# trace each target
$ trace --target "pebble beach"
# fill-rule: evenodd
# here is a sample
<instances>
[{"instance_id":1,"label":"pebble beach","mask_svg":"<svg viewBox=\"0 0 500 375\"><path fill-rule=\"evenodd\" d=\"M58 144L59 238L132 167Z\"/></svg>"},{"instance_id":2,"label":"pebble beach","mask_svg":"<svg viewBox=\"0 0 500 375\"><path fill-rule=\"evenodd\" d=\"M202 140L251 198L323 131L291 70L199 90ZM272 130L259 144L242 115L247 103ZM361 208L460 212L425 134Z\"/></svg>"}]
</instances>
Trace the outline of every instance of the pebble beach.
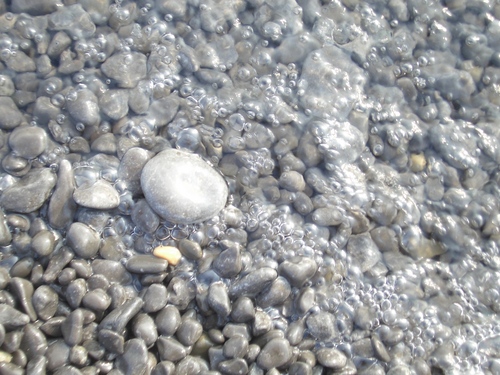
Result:
<instances>
[{"instance_id":1,"label":"pebble beach","mask_svg":"<svg viewBox=\"0 0 500 375\"><path fill-rule=\"evenodd\" d=\"M246 375L500 375L500 2L489 0L0 0L0 375Z\"/></svg>"}]
</instances>

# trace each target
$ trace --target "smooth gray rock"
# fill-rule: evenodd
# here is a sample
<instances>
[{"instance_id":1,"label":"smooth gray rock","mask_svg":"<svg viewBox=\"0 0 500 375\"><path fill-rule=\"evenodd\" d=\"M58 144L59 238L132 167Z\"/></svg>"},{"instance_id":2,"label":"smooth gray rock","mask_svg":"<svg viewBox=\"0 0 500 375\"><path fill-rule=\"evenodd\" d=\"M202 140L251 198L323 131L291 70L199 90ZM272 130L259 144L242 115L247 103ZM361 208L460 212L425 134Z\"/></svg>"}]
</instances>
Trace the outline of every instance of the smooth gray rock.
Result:
<instances>
[{"instance_id":1,"label":"smooth gray rock","mask_svg":"<svg viewBox=\"0 0 500 375\"><path fill-rule=\"evenodd\" d=\"M0 97L0 112L3 116L0 116L0 128L3 129L8 130L12 129L16 127L20 124L23 119L22 113L18 108L12 98L6 96L4 97Z\"/></svg>"},{"instance_id":2,"label":"smooth gray rock","mask_svg":"<svg viewBox=\"0 0 500 375\"><path fill-rule=\"evenodd\" d=\"M63 228L72 222L75 214L77 206L73 198L73 194L75 187L74 173L70 162L66 160L62 160L59 166L58 179L56 186L49 203L48 212L49 223L53 227L57 229Z\"/></svg>"},{"instance_id":3,"label":"smooth gray rock","mask_svg":"<svg viewBox=\"0 0 500 375\"><path fill-rule=\"evenodd\" d=\"M141 186L148 203L160 216L169 221L180 224L186 224L202 222L218 214L225 206L228 195L228 187L222 176L201 159L195 155L179 150L170 149L161 152L148 162L144 168L141 177Z\"/></svg>"},{"instance_id":4,"label":"smooth gray rock","mask_svg":"<svg viewBox=\"0 0 500 375\"><path fill-rule=\"evenodd\" d=\"M89 259L96 255L99 248L100 240L99 234L94 230L85 224L78 222L74 222L68 230L66 237L67 243L74 251L77 255L85 259Z\"/></svg>"},{"instance_id":5,"label":"smooth gray rock","mask_svg":"<svg viewBox=\"0 0 500 375\"><path fill-rule=\"evenodd\" d=\"M140 80L146 77L147 72L146 57L144 54L137 52L132 52L130 53L121 53L115 54L106 60L101 67L103 73L108 77L117 81L119 87L126 88L134 88Z\"/></svg>"},{"instance_id":6,"label":"smooth gray rock","mask_svg":"<svg viewBox=\"0 0 500 375\"><path fill-rule=\"evenodd\" d=\"M9 144L13 152L18 156L28 159L32 159L40 155L44 151L47 146L47 134L42 128L34 126L21 126L23 127L18 127L13 130L9 138Z\"/></svg>"},{"instance_id":7,"label":"smooth gray rock","mask_svg":"<svg viewBox=\"0 0 500 375\"><path fill-rule=\"evenodd\" d=\"M81 206L89 208L104 210L114 209L120 205L120 198L119 194L113 186L108 182L104 180L99 180L90 186L86 185L76 189L73 194L74 201Z\"/></svg>"},{"instance_id":8,"label":"smooth gray rock","mask_svg":"<svg viewBox=\"0 0 500 375\"><path fill-rule=\"evenodd\" d=\"M33 169L20 180L5 190L0 198L0 205L6 210L21 213L29 213L37 210L44 204L56 182L56 177L53 171L48 168L38 168Z\"/></svg>"},{"instance_id":9,"label":"smooth gray rock","mask_svg":"<svg viewBox=\"0 0 500 375\"><path fill-rule=\"evenodd\" d=\"M287 340L280 338L275 338L268 342L262 349L257 359L257 363L262 369L269 370L273 368L282 366L290 360L292 356L292 351L290 345Z\"/></svg>"},{"instance_id":10,"label":"smooth gray rock","mask_svg":"<svg viewBox=\"0 0 500 375\"><path fill-rule=\"evenodd\" d=\"M98 100L94 93L87 89L76 91L69 93L66 102L66 106L69 113L74 120L81 123L86 126L91 126L98 125L100 118Z\"/></svg>"}]
</instances>

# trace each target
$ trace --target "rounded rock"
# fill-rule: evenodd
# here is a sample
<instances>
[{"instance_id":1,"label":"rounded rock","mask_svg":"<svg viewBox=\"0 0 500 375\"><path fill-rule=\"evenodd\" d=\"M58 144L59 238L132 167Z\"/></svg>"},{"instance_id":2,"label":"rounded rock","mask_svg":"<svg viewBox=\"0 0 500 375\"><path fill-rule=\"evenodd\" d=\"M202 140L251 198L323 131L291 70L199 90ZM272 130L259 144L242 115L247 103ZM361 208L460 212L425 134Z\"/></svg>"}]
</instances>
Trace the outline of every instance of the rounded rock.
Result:
<instances>
[{"instance_id":1,"label":"rounded rock","mask_svg":"<svg viewBox=\"0 0 500 375\"><path fill-rule=\"evenodd\" d=\"M13 130L9 138L9 144L16 155L26 159L32 159L38 156L44 151L47 146L47 133L41 128L33 126L21 126L23 127L18 127Z\"/></svg>"},{"instance_id":2,"label":"rounded rock","mask_svg":"<svg viewBox=\"0 0 500 375\"><path fill-rule=\"evenodd\" d=\"M99 247L100 241L99 234L91 228L83 223L75 222L70 227L67 233L66 239L68 244L74 251L77 255L85 259L91 258L97 254Z\"/></svg>"},{"instance_id":3,"label":"rounded rock","mask_svg":"<svg viewBox=\"0 0 500 375\"><path fill-rule=\"evenodd\" d=\"M179 224L188 224L202 222L218 214L225 206L228 195L228 187L222 176L201 159L193 154L178 150L169 149L161 152L148 162L143 169L141 177L141 186L148 203L160 216L169 221Z\"/></svg>"}]
</instances>

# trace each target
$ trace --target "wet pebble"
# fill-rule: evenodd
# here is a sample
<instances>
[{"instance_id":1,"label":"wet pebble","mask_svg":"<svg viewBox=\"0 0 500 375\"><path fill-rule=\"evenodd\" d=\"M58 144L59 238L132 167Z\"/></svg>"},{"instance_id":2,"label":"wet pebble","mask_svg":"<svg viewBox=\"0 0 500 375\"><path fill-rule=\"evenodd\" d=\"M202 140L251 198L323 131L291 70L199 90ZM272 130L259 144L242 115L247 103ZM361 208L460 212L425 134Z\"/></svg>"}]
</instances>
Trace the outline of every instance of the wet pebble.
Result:
<instances>
[{"instance_id":1,"label":"wet pebble","mask_svg":"<svg viewBox=\"0 0 500 375\"><path fill-rule=\"evenodd\" d=\"M142 171L147 162L155 155L151 152L142 148L136 147L132 147L123 155L118 168L118 178L126 183L129 190L136 196L141 191L140 180Z\"/></svg>"},{"instance_id":2,"label":"wet pebble","mask_svg":"<svg viewBox=\"0 0 500 375\"><path fill-rule=\"evenodd\" d=\"M262 308L266 308L284 303L287 299L291 293L291 287L288 281L283 277L279 277L273 281L269 287L268 287L257 296L256 301L257 305Z\"/></svg>"},{"instance_id":3,"label":"wet pebble","mask_svg":"<svg viewBox=\"0 0 500 375\"><path fill-rule=\"evenodd\" d=\"M293 170L282 173L279 179L279 185L283 188L289 191L294 192L300 192L304 190L306 185L305 181L302 175L298 172Z\"/></svg>"},{"instance_id":4,"label":"wet pebble","mask_svg":"<svg viewBox=\"0 0 500 375\"><path fill-rule=\"evenodd\" d=\"M31 321L35 321L37 319L37 315L32 303L32 297L34 292L34 288L32 283L28 280L21 278L17 277L13 277L10 282L11 289L17 297L20 304L25 312L30 318Z\"/></svg>"},{"instance_id":5,"label":"wet pebble","mask_svg":"<svg viewBox=\"0 0 500 375\"><path fill-rule=\"evenodd\" d=\"M82 305L92 310L97 312L104 311L109 307L111 303L111 299L107 293L102 289L95 289L86 293L82 300Z\"/></svg>"},{"instance_id":6,"label":"wet pebble","mask_svg":"<svg viewBox=\"0 0 500 375\"><path fill-rule=\"evenodd\" d=\"M144 303L141 298L134 297L113 310L100 322L99 327L101 329L107 329L112 330L116 332L121 333L122 331L133 317L140 311Z\"/></svg>"},{"instance_id":7,"label":"wet pebble","mask_svg":"<svg viewBox=\"0 0 500 375\"><path fill-rule=\"evenodd\" d=\"M147 233L152 233L158 228L160 221L159 217L149 205L145 199L141 199L136 202L132 210L131 215L132 220L137 227L141 230Z\"/></svg>"},{"instance_id":8,"label":"wet pebble","mask_svg":"<svg viewBox=\"0 0 500 375\"><path fill-rule=\"evenodd\" d=\"M42 128L34 126L21 126L23 127L18 127L13 130L9 137L9 145L14 153L18 156L27 159L32 159L40 155L47 148L47 134Z\"/></svg>"},{"instance_id":9,"label":"wet pebble","mask_svg":"<svg viewBox=\"0 0 500 375\"><path fill-rule=\"evenodd\" d=\"M220 318L225 319L228 317L231 311L231 303L228 294L227 288L225 284L221 282L215 282L210 285L208 292L208 298L207 298L209 306L213 309Z\"/></svg>"},{"instance_id":10,"label":"wet pebble","mask_svg":"<svg viewBox=\"0 0 500 375\"><path fill-rule=\"evenodd\" d=\"M120 198L119 194L113 186L108 182L104 180L99 180L91 185L85 185L76 189L73 194L74 201L81 206L94 209L107 210L113 209L119 206L120 202Z\"/></svg>"},{"instance_id":11,"label":"wet pebble","mask_svg":"<svg viewBox=\"0 0 500 375\"><path fill-rule=\"evenodd\" d=\"M134 255L133 257L129 258L126 264L127 270L134 273L147 274L164 272L168 266L168 261L157 257L152 255Z\"/></svg>"},{"instance_id":12,"label":"wet pebble","mask_svg":"<svg viewBox=\"0 0 500 375\"><path fill-rule=\"evenodd\" d=\"M229 294L231 298L235 298L241 296L254 297L273 281L277 278L277 272L273 269L268 267L264 267L251 272L235 282L230 286L229 290Z\"/></svg>"},{"instance_id":13,"label":"wet pebble","mask_svg":"<svg viewBox=\"0 0 500 375\"><path fill-rule=\"evenodd\" d=\"M117 354L121 354L124 352L124 348L125 342L123 336L120 334L111 330L105 329L101 329L98 333L98 341L104 348L112 353Z\"/></svg>"},{"instance_id":14,"label":"wet pebble","mask_svg":"<svg viewBox=\"0 0 500 375\"><path fill-rule=\"evenodd\" d=\"M47 230L42 230L35 235L32 239L31 244L32 250L40 256L46 256L50 255L53 251L56 243L56 239L53 233Z\"/></svg>"},{"instance_id":15,"label":"wet pebble","mask_svg":"<svg viewBox=\"0 0 500 375\"><path fill-rule=\"evenodd\" d=\"M156 312L162 310L165 306L167 302L168 295L167 288L162 284L155 283L149 286L143 296L144 303L143 310L148 313Z\"/></svg>"},{"instance_id":16,"label":"wet pebble","mask_svg":"<svg viewBox=\"0 0 500 375\"><path fill-rule=\"evenodd\" d=\"M69 228L66 237L67 245L72 248L75 254L85 259L89 259L93 257L97 254L99 248L100 242L100 238L98 233L87 225L79 222L74 222Z\"/></svg>"},{"instance_id":17,"label":"wet pebble","mask_svg":"<svg viewBox=\"0 0 500 375\"><path fill-rule=\"evenodd\" d=\"M98 102L97 98L93 92L87 89L85 89L78 91L74 91L69 94L66 103L67 109L72 118L77 122L89 127L99 125L100 117Z\"/></svg>"},{"instance_id":18,"label":"wet pebble","mask_svg":"<svg viewBox=\"0 0 500 375\"><path fill-rule=\"evenodd\" d=\"M125 375L133 375L144 374L147 365L148 351L146 345L142 339L135 338L126 342L123 354L119 355L116 359L115 364L116 368L121 371Z\"/></svg>"},{"instance_id":19,"label":"wet pebble","mask_svg":"<svg viewBox=\"0 0 500 375\"><path fill-rule=\"evenodd\" d=\"M188 239L181 239L179 242L179 249L183 256L188 259L193 260L197 260L201 258L203 254L201 247L197 242L192 241Z\"/></svg>"},{"instance_id":20,"label":"wet pebble","mask_svg":"<svg viewBox=\"0 0 500 375\"><path fill-rule=\"evenodd\" d=\"M23 332L23 336L21 341L20 348L26 355L28 360L32 360L38 356L43 356L45 353L48 347L46 338L42 331L33 324L29 324L24 327Z\"/></svg>"},{"instance_id":21,"label":"wet pebble","mask_svg":"<svg viewBox=\"0 0 500 375\"><path fill-rule=\"evenodd\" d=\"M319 312L319 313L311 315L306 319L306 324L310 334L315 338L319 340L328 340L338 336L339 333L336 327L335 319L333 315L327 312Z\"/></svg>"},{"instance_id":22,"label":"wet pebble","mask_svg":"<svg viewBox=\"0 0 500 375\"><path fill-rule=\"evenodd\" d=\"M128 106L128 98L129 96L127 90L121 90L117 89L115 90L109 90L104 93L99 99L99 104L101 109L104 114L113 120L118 120L122 118L127 115L129 107Z\"/></svg>"},{"instance_id":23,"label":"wet pebble","mask_svg":"<svg viewBox=\"0 0 500 375\"><path fill-rule=\"evenodd\" d=\"M177 362L183 359L187 356L187 350L183 345L173 338L161 336L158 339L157 345L161 361L166 361Z\"/></svg>"},{"instance_id":24,"label":"wet pebble","mask_svg":"<svg viewBox=\"0 0 500 375\"><path fill-rule=\"evenodd\" d=\"M57 180L53 171L48 168L37 168L32 170L17 182L5 190L0 198L0 204L5 210L23 213L29 213L38 210L45 202L49 196L51 191L55 185Z\"/></svg>"},{"instance_id":25,"label":"wet pebble","mask_svg":"<svg viewBox=\"0 0 500 375\"><path fill-rule=\"evenodd\" d=\"M224 343L223 348L224 356L228 358L244 358L247 354L249 350L249 345L248 340L241 336L236 335L230 338Z\"/></svg>"},{"instance_id":26,"label":"wet pebble","mask_svg":"<svg viewBox=\"0 0 500 375\"><path fill-rule=\"evenodd\" d=\"M23 118L22 114L18 108L15 103L11 98L3 95L0 99L0 111L2 115L0 119L0 128L7 130L12 129L16 127L22 122Z\"/></svg>"},{"instance_id":27,"label":"wet pebble","mask_svg":"<svg viewBox=\"0 0 500 375\"><path fill-rule=\"evenodd\" d=\"M189 318L185 318L181 323L178 328L176 332L176 337L183 345L188 346L193 345L200 337L203 332L203 328L201 324L197 320Z\"/></svg>"},{"instance_id":28,"label":"wet pebble","mask_svg":"<svg viewBox=\"0 0 500 375\"><path fill-rule=\"evenodd\" d=\"M238 323L242 323L247 322L255 318L255 311L253 303L251 299L247 297L240 297L233 303L232 307L231 316L232 320Z\"/></svg>"},{"instance_id":29,"label":"wet pebble","mask_svg":"<svg viewBox=\"0 0 500 375\"><path fill-rule=\"evenodd\" d=\"M320 349L316 352L316 356L319 363L324 366L338 371L344 367L347 362L347 358L344 353L339 350L332 348L324 348Z\"/></svg>"},{"instance_id":30,"label":"wet pebble","mask_svg":"<svg viewBox=\"0 0 500 375\"><path fill-rule=\"evenodd\" d=\"M229 360L220 362L218 366L219 371L223 374L231 375L244 374L248 373L248 365L246 361L244 359L240 358L237 358Z\"/></svg>"},{"instance_id":31,"label":"wet pebble","mask_svg":"<svg viewBox=\"0 0 500 375\"><path fill-rule=\"evenodd\" d=\"M61 331L65 341L67 345L72 346L79 345L82 341L83 337L83 333L84 315L82 309L76 309L69 314L66 318L61 326Z\"/></svg>"},{"instance_id":32,"label":"wet pebble","mask_svg":"<svg viewBox=\"0 0 500 375\"><path fill-rule=\"evenodd\" d=\"M155 321L158 331L161 335L170 336L174 335L178 328L181 323L181 316L178 309L174 306L170 305L166 305L156 316Z\"/></svg>"},{"instance_id":33,"label":"wet pebble","mask_svg":"<svg viewBox=\"0 0 500 375\"><path fill-rule=\"evenodd\" d=\"M158 338L158 333L153 319L147 314L141 313L136 316L133 320L132 327L132 331L135 337L142 339L145 343L148 348L155 343Z\"/></svg>"},{"instance_id":34,"label":"wet pebble","mask_svg":"<svg viewBox=\"0 0 500 375\"><path fill-rule=\"evenodd\" d=\"M147 73L146 58L144 54L137 52L130 53L117 53L107 59L101 66L102 72L108 77L116 81L119 87L126 88L134 88L141 79L145 78Z\"/></svg>"},{"instance_id":35,"label":"wet pebble","mask_svg":"<svg viewBox=\"0 0 500 375\"><path fill-rule=\"evenodd\" d=\"M79 279L72 280L66 288L65 293L66 300L69 305L70 306L75 309L79 307L84 297L87 292L87 284L85 280L81 278L77 278Z\"/></svg>"},{"instance_id":36,"label":"wet pebble","mask_svg":"<svg viewBox=\"0 0 500 375\"><path fill-rule=\"evenodd\" d=\"M348 253L352 256L353 260L360 268L363 273L373 267L381 258L381 254L379 250L374 242L368 233L362 233L364 234L355 235L351 236L349 240L347 245L347 249Z\"/></svg>"},{"instance_id":37,"label":"wet pebble","mask_svg":"<svg viewBox=\"0 0 500 375\"><path fill-rule=\"evenodd\" d=\"M260 353L257 358L257 363L262 369L267 370L278 367L282 366L290 360L292 356L292 350L288 341L284 339L276 338L268 342L262 349Z\"/></svg>"},{"instance_id":38,"label":"wet pebble","mask_svg":"<svg viewBox=\"0 0 500 375\"><path fill-rule=\"evenodd\" d=\"M74 173L70 162L66 160L62 160L59 165L58 178L53 194L49 202L48 213L49 224L56 229L60 229L65 227L73 221L77 206L73 199L73 193L75 188Z\"/></svg>"},{"instance_id":39,"label":"wet pebble","mask_svg":"<svg viewBox=\"0 0 500 375\"><path fill-rule=\"evenodd\" d=\"M146 199L150 205L160 216L169 221L180 224L189 224L204 221L216 215L225 206L228 194L228 189L225 181L218 173L205 162L195 155L180 150L165 150L157 155L147 163L142 172L141 179L141 185Z\"/></svg>"},{"instance_id":40,"label":"wet pebble","mask_svg":"<svg viewBox=\"0 0 500 375\"><path fill-rule=\"evenodd\" d=\"M289 260L286 260L280 264L279 269L278 269L281 276L285 277L290 283L292 285L296 287L300 287L307 281L312 277L313 277L317 270L317 265L315 261L309 258L300 257L296 257Z\"/></svg>"},{"instance_id":41,"label":"wet pebble","mask_svg":"<svg viewBox=\"0 0 500 375\"><path fill-rule=\"evenodd\" d=\"M7 329L12 329L23 326L29 323L30 319L29 316L20 312L11 306L6 304L0 304L0 323Z\"/></svg>"},{"instance_id":42,"label":"wet pebble","mask_svg":"<svg viewBox=\"0 0 500 375\"><path fill-rule=\"evenodd\" d=\"M226 278L230 278L238 275L241 270L242 266L241 247L237 244L233 244L226 249L221 252L215 259L213 263L213 268L216 273L220 276Z\"/></svg>"},{"instance_id":43,"label":"wet pebble","mask_svg":"<svg viewBox=\"0 0 500 375\"><path fill-rule=\"evenodd\" d=\"M54 341L49 345L45 355L47 360L47 364L46 366L48 371L54 371L66 364L69 358L70 348L62 339L59 339Z\"/></svg>"}]
</instances>

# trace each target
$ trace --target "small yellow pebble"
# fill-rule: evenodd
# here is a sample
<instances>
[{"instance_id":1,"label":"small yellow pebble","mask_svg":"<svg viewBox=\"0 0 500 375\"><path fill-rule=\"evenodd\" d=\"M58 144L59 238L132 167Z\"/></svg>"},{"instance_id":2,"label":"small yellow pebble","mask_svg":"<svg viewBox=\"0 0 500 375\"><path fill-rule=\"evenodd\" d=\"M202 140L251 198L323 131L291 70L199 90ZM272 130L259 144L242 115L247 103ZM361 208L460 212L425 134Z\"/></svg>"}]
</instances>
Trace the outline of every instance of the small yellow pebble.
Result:
<instances>
[{"instance_id":1,"label":"small yellow pebble","mask_svg":"<svg viewBox=\"0 0 500 375\"><path fill-rule=\"evenodd\" d=\"M2 351L0 351L0 362L11 362L12 358L12 355L6 352Z\"/></svg>"},{"instance_id":2,"label":"small yellow pebble","mask_svg":"<svg viewBox=\"0 0 500 375\"><path fill-rule=\"evenodd\" d=\"M421 154L411 154L410 163L410 168L414 173L423 171L426 166L426 161L425 157L423 153L419 153Z\"/></svg>"},{"instance_id":3,"label":"small yellow pebble","mask_svg":"<svg viewBox=\"0 0 500 375\"><path fill-rule=\"evenodd\" d=\"M153 255L160 258L167 260L170 265L174 265L174 266L178 264L182 256L182 255L179 250L175 247L171 246L157 246L153 251Z\"/></svg>"}]
</instances>

